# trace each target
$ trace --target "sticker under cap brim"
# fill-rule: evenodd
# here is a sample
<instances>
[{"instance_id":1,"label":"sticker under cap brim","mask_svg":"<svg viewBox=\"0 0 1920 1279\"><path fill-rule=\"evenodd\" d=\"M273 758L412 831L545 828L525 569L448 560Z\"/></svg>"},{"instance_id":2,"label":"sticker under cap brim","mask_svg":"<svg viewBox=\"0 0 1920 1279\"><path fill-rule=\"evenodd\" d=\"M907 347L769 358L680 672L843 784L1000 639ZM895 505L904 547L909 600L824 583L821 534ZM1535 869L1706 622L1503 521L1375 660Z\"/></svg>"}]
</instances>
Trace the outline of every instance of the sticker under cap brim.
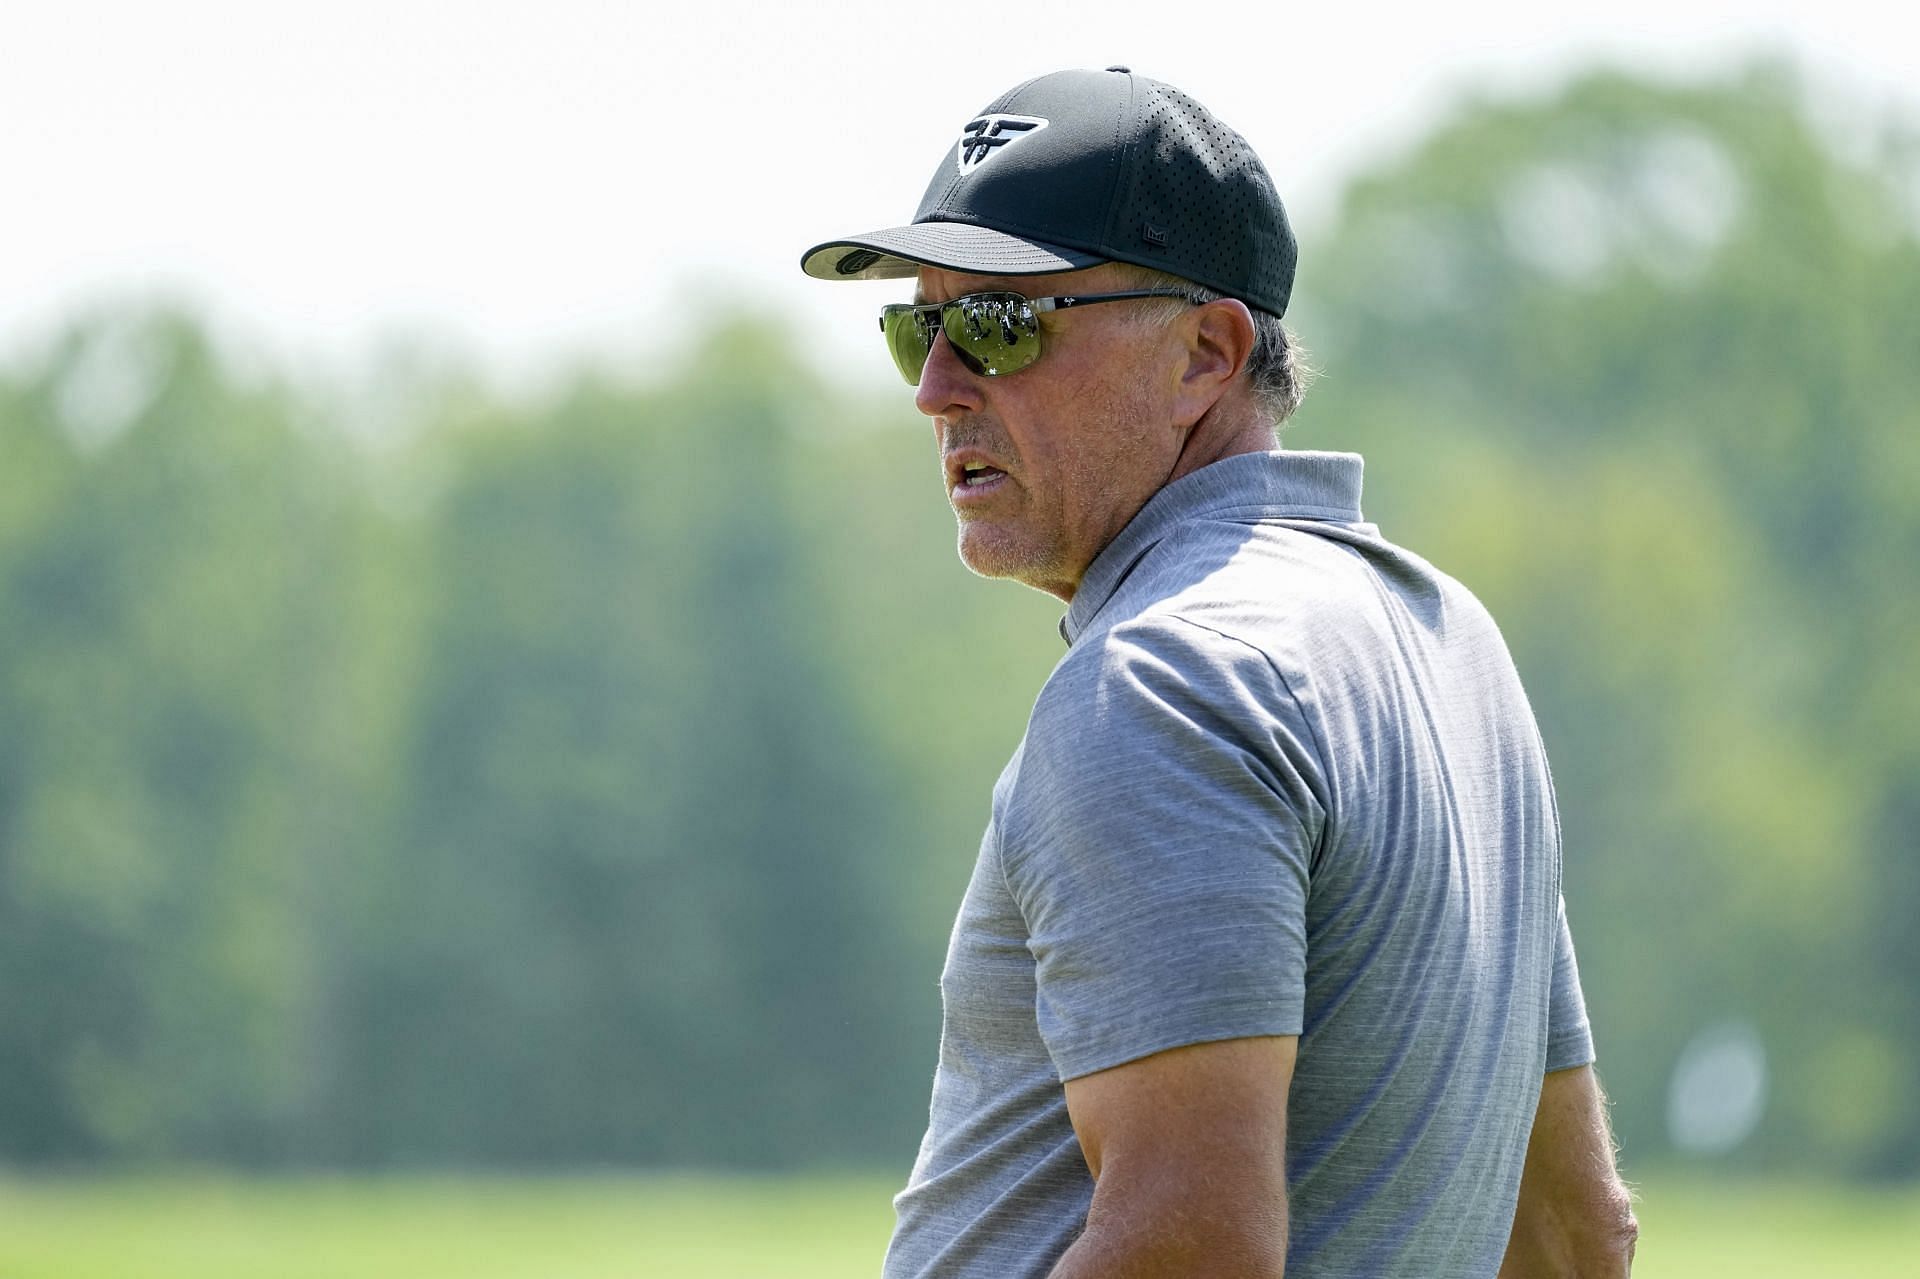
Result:
<instances>
[{"instance_id":1,"label":"sticker under cap brim","mask_svg":"<svg viewBox=\"0 0 1920 1279\"><path fill-rule=\"evenodd\" d=\"M1024 238L972 224L952 222L928 222L871 232L818 245L804 253L801 266L808 275L822 279L888 279L910 277L923 265L981 275L1044 274L1088 268L1107 260L1104 256Z\"/></svg>"}]
</instances>

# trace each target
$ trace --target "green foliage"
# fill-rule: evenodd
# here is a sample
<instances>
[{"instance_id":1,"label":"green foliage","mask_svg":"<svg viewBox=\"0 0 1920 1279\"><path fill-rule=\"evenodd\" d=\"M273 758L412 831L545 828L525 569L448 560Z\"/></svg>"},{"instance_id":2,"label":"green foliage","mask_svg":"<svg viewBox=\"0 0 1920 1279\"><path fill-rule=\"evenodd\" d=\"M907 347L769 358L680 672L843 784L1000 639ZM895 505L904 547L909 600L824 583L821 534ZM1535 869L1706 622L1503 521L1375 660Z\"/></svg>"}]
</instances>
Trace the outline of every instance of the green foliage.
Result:
<instances>
[{"instance_id":1,"label":"green foliage","mask_svg":"<svg viewBox=\"0 0 1920 1279\"><path fill-rule=\"evenodd\" d=\"M537 416L503 412L459 430L456 461L423 537L424 646L408 712L397 842L364 906L370 943L347 962L342 989L345 1045L333 1103L340 1158L565 1162L612 1160L774 1166L884 1153L910 1131L923 1097L889 1066L895 1029L916 1020L893 958L904 946L872 865L888 849L893 763L866 740L847 694L853 673L832 662L832 629L814 615L791 492L802 469L798 414L812 409L763 337L716 333L697 384L640 394L588 378Z\"/></svg>"},{"instance_id":2,"label":"green foliage","mask_svg":"<svg viewBox=\"0 0 1920 1279\"><path fill-rule=\"evenodd\" d=\"M319 392L241 377L188 319L135 313L86 318L0 386L0 1159L25 1164L140 1159L297 1166L906 1164L925 1115L944 943L998 773L1059 647L1054 601L961 570L927 430L905 399L860 404L817 383L774 331L721 320L675 378L643 387L586 369L537 404L429 377L396 444L318 425L339 409ZM1783 73L1764 69L1728 83L1674 87L1594 75L1546 102L1467 104L1414 151L1356 183L1328 234L1310 236L1296 321L1327 372L1289 441L1366 453L1371 517L1481 593L1505 628L1540 715L1562 792L1570 912L1628 1159L1662 1151L1666 1080L1689 1034L1731 1016L1753 1023L1772 1056L1773 1102L1742 1160L1861 1173L1920 1172L1920 1104L1905 1085L1920 1049L1920 680L1920 595L1906 587L1920 554L1915 139L1888 131L1868 162L1837 158Z\"/></svg>"},{"instance_id":3,"label":"green foliage","mask_svg":"<svg viewBox=\"0 0 1920 1279\"><path fill-rule=\"evenodd\" d=\"M269 1154L297 1100L306 942L301 915L307 875L302 807L326 795L303 723L346 676L343 654L326 643L341 554L324 445L296 436L283 395L235 386L191 326L162 317L139 330L152 381L140 404L104 438L74 429L89 343L110 340L100 331L64 342L39 374L7 392L6 549L0 553L0 707L9 730L0 749L0 978L14 1011L0 1026L0 1060L18 1063L0 1094L9 1149L31 1157L98 1151L256 1158Z\"/></svg>"}]
</instances>

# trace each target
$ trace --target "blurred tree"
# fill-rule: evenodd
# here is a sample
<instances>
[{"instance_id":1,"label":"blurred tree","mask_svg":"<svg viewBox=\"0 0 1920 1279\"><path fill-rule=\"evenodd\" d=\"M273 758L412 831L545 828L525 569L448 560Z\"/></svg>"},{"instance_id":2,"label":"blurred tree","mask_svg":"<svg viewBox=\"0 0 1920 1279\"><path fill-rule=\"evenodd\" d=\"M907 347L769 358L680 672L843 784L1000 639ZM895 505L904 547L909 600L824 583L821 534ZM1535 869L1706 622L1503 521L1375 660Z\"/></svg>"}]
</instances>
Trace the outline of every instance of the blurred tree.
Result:
<instances>
[{"instance_id":1,"label":"blurred tree","mask_svg":"<svg viewBox=\"0 0 1920 1279\"><path fill-rule=\"evenodd\" d=\"M907 1139L924 1100L889 1068L894 1030L908 1014L896 963L902 937L877 892L892 846L891 759L864 738L847 689L859 673L834 660L835 624L806 592L808 547L796 537L795 503L835 482L797 437L797 415L819 412L819 395L764 335L738 326L714 334L683 382L640 397L588 376L536 421L501 411L450 433L451 475L433 516L426 580L426 647L412 713L409 801L399 848L385 869L353 995L353 1066L342 1078L362 1101L350 1155L553 1162L608 1159L760 1165L882 1154Z\"/></svg>"},{"instance_id":2,"label":"blurred tree","mask_svg":"<svg viewBox=\"0 0 1920 1279\"><path fill-rule=\"evenodd\" d=\"M329 514L345 488L321 442L298 433L285 392L237 385L194 326L175 316L130 316L79 327L57 344L41 369L5 395L0 427L8 461L0 485L0 704L7 730L0 748L0 979L11 1014L0 1020L0 1148L21 1158L66 1157L91 1151L249 1160L281 1158L301 1108L311 939L303 928L310 887L304 819L330 789L316 717L342 688L343 662L367 663L332 646L333 596L344 580Z\"/></svg>"}]
</instances>

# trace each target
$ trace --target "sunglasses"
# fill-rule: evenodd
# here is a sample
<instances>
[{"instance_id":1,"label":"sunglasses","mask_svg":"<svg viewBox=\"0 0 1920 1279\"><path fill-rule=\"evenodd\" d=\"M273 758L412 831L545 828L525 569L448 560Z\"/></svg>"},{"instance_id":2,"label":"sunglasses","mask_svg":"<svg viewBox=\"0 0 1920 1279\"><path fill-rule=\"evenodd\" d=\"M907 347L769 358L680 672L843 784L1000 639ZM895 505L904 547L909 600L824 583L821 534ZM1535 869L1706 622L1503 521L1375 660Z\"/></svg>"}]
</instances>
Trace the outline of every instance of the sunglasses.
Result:
<instances>
[{"instance_id":1,"label":"sunglasses","mask_svg":"<svg viewBox=\"0 0 1920 1279\"><path fill-rule=\"evenodd\" d=\"M1192 298L1177 289L1148 289L1097 294L1060 296L1030 299L1013 292L985 292L970 294L939 303L887 305L878 320L897 368L909 385L917 386L937 336L944 331L957 358L969 371L982 376L1005 376L1034 364L1043 352L1038 314L1096 303L1151 297Z\"/></svg>"}]
</instances>

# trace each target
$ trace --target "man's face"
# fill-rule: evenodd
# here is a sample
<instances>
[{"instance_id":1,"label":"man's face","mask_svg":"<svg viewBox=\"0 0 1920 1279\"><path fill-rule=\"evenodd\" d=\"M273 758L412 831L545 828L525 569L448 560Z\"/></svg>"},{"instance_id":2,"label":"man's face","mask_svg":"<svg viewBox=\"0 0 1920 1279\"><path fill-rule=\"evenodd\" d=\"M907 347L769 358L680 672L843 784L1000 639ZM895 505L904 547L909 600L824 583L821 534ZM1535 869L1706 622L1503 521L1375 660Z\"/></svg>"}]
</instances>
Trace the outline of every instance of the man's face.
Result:
<instances>
[{"instance_id":1,"label":"man's face","mask_svg":"<svg viewBox=\"0 0 1920 1279\"><path fill-rule=\"evenodd\" d=\"M1173 424L1173 400L1186 359L1176 325L1143 324L1138 301L1119 301L1041 315L1043 353L1035 365L994 378L969 372L942 336L936 341L921 377L915 405L932 419L951 505L959 523L959 555L970 569L981 576L1011 578L1070 601L1089 563L1171 476L1185 433ZM1116 291L1134 287L1120 269L1105 266L1049 276L988 277L922 268L916 300L933 303L988 290L1010 290L1031 298ZM969 479L969 463L986 467Z\"/></svg>"}]
</instances>

